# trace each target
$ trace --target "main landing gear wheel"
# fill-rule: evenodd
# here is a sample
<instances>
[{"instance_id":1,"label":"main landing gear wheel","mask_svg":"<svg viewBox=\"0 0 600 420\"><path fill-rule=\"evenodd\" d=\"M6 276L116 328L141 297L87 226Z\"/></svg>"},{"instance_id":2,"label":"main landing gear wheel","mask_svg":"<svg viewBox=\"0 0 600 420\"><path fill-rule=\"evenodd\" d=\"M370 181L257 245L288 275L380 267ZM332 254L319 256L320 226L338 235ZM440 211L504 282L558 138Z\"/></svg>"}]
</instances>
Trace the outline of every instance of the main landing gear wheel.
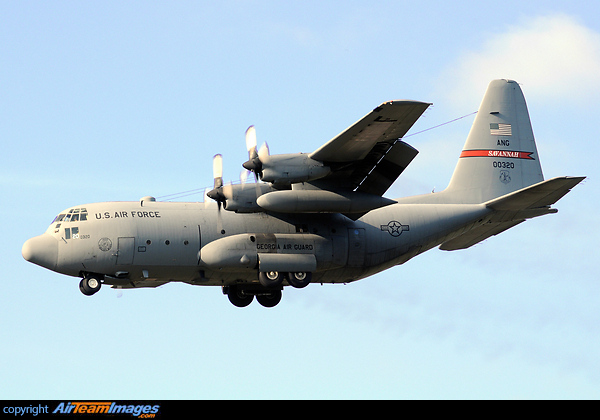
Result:
<instances>
[{"instance_id":1,"label":"main landing gear wheel","mask_svg":"<svg viewBox=\"0 0 600 420\"><path fill-rule=\"evenodd\" d=\"M101 286L101 282L99 278L92 276L86 276L80 281L79 286L81 292L86 296L90 296L96 293L100 290Z\"/></svg>"},{"instance_id":2,"label":"main landing gear wheel","mask_svg":"<svg viewBox=\"0 0 600 420\"><path fill-rule=\"evenodd\" d=\"M288 283L292 286L296 288L303 288L307 286L310 282L312 277L312 273L308 272L290 272L288 276Z\"/></svg>"},{"instance_id":3,"label":"main landing gear wheel","mask_svg":"<svg viewBox=\"0 0 600 420\"><path fill-rule=\"evenodd\" d=\"M249 305L252 301L255 295L245 293L243 289L236 287L238 286L232 285L234 286L229 286L227 293L228 297L230 301L234 306L241 307L245 307Z\"/></svg>"},{"instance_id":4,"label":"main landing gear wheel","mask_svg":"<svg viewBox=\"0 0 600 420\"><path fill-rule=\"evenodd\" d=\"M259 303L264 307L273 307L277 305L281 301L282 295L282 290L273 290L268 293L264 294L259 294L256 296Z\"/></svg>"},{"instance_id":5,"label":"main landing gear wheel","mask_svg":"<svg viewBox=\"0 0 600 420\"><path fill-rule=\"evenodd\" d=\"M269 271L267 272L259 272L259 281L262 286L267 287L275 287L280 286L283 281L284 277L282 273L275 271Z\"/></svg>"}]
</instances>

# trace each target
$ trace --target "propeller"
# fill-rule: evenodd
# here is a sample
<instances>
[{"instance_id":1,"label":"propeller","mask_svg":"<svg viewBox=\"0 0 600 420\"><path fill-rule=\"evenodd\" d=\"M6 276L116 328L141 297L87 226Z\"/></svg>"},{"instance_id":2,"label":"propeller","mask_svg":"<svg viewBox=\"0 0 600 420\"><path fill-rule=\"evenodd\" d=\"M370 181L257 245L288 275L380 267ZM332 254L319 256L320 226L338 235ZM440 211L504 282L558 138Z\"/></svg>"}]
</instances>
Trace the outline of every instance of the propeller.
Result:
<instances>
[{"instance_id":1,"label":"propeller","mask_svg":"<svg viewBox=\"0 0 600 420\"><path fill-rule=\"evenodd\" d=\"M269 159L269 149L267 144L265 143L257 150L256 130L252 124L246 131L245 137L246 141L246 146L249 156L249 160L241 165L246 169L255 173L255 180L258 181L258 179L261 175L264 163Z\"/></svg>"},{"instance_id":2,"label":"propeller","mask_svg":"<svg viewBox=\"0 0 600 420\"><path fill-rule=\"evenodd\" d=\"M229 184L224 186L222 177L223 171L223 160L221 154L216 154L213 158L213 172L214 182L213 189L207 192L206 195L217 202L218 211L217 218L217 229L223 234L221 215L221 206L227 199L227 193L231 194L231 185Z\"/></svg>"},{"instance_id":3,"label":"propeller","mask_svg":"<svg viewBox=\"0 0 600 420\"><path fill-rule=\"evenodd\" d=\"M250 126L246 131L246 145L249 155L249 160L242 165L244 169L240 174L240 179L241 189L235 189L237 195L237 199L240 199L239 194L243 194L241 200L254 199L243 193L246 188L247 180L250 172L254 172L255 176L255 183L256 199L262 194L262 183L258 182L262 174L263 163L268 161L270 152L267 144L265 143L257 150L256 133L254 126ZM223 178L223 158L221 154L216 154L213 158L213 176L214 180L213 189L206 192L206 196L217 202L218 213L217 218L217 230L223 233L221 216L221 208L226 206L229 199L239 207L239 204L234 201L234 186L229 182L224 185Z\"/></svg>"},{"instance_id":4,"label":"propeller","mask_svg":"<svg viewBox=\"0 0 600 420\"><path fill-rule=\"evenodd\" d=\"M217 202L219 211L222 203L226 200L223 189L223 181L222 174L223 170L222 165L222 154L216 154L213 158L213 172L214 182L213 189L206 193L207 196Z\"/></svg>"}]
</instances>

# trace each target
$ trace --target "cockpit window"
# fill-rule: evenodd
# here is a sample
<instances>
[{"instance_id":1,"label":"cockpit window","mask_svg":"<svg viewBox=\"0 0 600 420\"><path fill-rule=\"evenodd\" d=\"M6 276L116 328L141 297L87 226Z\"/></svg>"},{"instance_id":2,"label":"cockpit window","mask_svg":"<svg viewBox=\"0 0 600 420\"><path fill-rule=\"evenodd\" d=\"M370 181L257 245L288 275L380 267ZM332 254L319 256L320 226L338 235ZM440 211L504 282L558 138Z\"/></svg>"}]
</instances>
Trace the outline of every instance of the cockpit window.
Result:
<instances>
[{"instance_id":1,"label":"cockpit window","mask_svg":"<svg viewBox=\"0 0 600 420\"><path fill-rule=\"evenodd\" d=\"M66 222L87 221L88 212L86 208L74 208L76 209L71 209L65 214L60 214L56 217L52 223Z\"/></svg>"}]
</instances>

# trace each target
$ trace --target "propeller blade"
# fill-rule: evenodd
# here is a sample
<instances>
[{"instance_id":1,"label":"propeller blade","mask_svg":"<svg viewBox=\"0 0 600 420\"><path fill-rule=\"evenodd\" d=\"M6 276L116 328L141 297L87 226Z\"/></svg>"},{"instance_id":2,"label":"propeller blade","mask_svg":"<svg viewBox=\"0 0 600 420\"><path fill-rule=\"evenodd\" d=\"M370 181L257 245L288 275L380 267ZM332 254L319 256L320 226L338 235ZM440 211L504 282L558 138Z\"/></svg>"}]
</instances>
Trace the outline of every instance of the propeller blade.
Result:
<instances>
[{"instance_id":1,"label":"propeller blade","mask_svg":"<svg viewBox=\"0 0 600 420\"><path fill-rule=\"evenodd\" d=\"M258 157L260 161L264 164L268 159L270 154L268 145L265 141L258 151Z\"/></svg>"},{"instance_id":2,"label":"propeller blade","mask_svg":"<svg viewBox=\"0 0 600 420\"><path fill-rule=\"evenodd\" d=\"M223 171L223 162L222 155L220 154L216 154L213 158L213 170L214 184L214 188L218 188L222 186L223 186L223 181L222 177Z\"/></svg>"},{"instance_id":3,"label":"propeller blade","mask_svg":"<svg viewBox=\"0 0 600 420\"><path fill-rule=\"evenodd\" d=\"M245 169L241 171L240 176L240 182L243 187L247 182L247 181L249 174L251 171Z\"/></svg>"},{"instance_id":4,"label":"propeller blade","mask_svg":"<svg viewBox=\"0 0 600 420\"><path fill-rule=\"evenodd\" d=\"M222 232L223 231L222 224L221 205L221 201L217 201L218 208L217 215L217 228L218 232Z\"/></svg>"},{"instance_id":5,"label":"propeller blade","mask_svg":"<svg viewBox=\"0 0 600 420\"><path fill-rule=\"evenodd\" d=\"M213 158L213 166L214 188L206 193L206 196L216 201L217 203L217 228L219 232L223 232L221 211L222 203L226 201L228 193L231 198L232 187L229 183L229 187L223 185L223 159L221 154L216 154Z\"/></svg>"},{"instance_id":6,"label":"propeller blade","mask_svg":"<svg viewBox=\"0 0 600 420\"><path fill-rule=\"evenodd\" d=\"M252 124L246 131L245 136L246 146L249 156L249 161L257 157L257 149L256 132L255 128Z\"/></svg>"}]
</instances>

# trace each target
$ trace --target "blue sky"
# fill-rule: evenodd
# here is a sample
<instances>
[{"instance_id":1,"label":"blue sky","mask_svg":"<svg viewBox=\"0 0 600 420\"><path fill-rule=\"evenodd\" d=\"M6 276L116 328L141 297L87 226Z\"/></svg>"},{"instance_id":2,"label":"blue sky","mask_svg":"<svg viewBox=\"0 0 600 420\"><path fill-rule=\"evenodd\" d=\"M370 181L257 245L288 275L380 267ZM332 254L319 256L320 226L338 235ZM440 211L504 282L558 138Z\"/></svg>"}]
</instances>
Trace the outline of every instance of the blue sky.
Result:
<instances>
[{"instance_id":1,"label":"blue sky","mask_svg":"<svg viewBox=\"0 0 600 420\"><path fill-rule=\"evenodd\" d=\"M5 238L0 245L3 277L0 299L0 398L100 399L241 398L543 399L600 397L600 327L595 208L599 200L597 122L600 94L600 9L594 2L508 1L495 5L486 2L318 1L293 2L245 1L220 2L114 2L40 1L0 2L0 187ZM435 103L414 126L413 133L476 111L490 79L511 78L521 83L528 105L545 177L585 175L589 177L558 203L559 213L532 220L465 251L445 252L435 249L402 265L350 285L311 285L303 290L285 290L282 302L271 310L255 304L243 309L233 307L219 289L172 284L156 289L118 291L106 288L90 299L79 292L77 279L56 274L22 260L22 242L43 232L57 213L70 206L99 201L136 200L148 194L159 198L212 185L212 155L223 153L225 179L237 180L245 158L244 130L254 123L259 142L268 141L271 153L312 152L382 102L393 99L414 99ZM421 152L387 194L391 197L424 193L446 187L472 122L473 116L406 139ZM184 199L202 202L202 193Z\"/></svg>"}]
</instances>

